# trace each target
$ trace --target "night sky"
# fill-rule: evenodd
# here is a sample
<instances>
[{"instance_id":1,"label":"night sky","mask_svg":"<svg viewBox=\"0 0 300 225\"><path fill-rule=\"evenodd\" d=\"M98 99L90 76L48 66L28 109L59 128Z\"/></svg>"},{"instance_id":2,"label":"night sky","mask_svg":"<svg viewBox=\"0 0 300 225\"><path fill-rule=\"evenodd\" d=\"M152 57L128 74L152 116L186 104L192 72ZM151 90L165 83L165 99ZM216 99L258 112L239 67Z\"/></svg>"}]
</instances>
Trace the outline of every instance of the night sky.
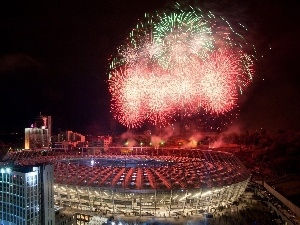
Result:
<instances>
[{"instance_id":1,"label":"night sky","mask_svg":"<svg viewBox=\"0 0 300 225\"><path fill-rule=\"evenodd\" d=\"M109 58L116 48L128 35L139 19L143 18L145 12L151 12L169 7L175 2L164 0L100 0L96 1L59 1L55 4L48 1L7 1L1 2L0 9L0 87L0 131L22 131L32 123L34 119L40 112L44 115L52 115L54 132L67 129L86 134L90 133L107 132L111 130L110 98L107 81L108 77L107 72ZM220 12L229 20L241 20L249 29L249 38L257 48L258 55L265 55L257 62L257 70L253 84L244 94L241 99L239 122L244 129L254 130L262 128L272 131L280 129L291 129L299 131L300 123L300 93L299 89L300 81L300 65L299 61L300 41L300 7L291 1L270 1L261 0L236 1L225 0L221 1L200 1L198 5L214 12ZM192 5L198 1L189 1Z\"/></svg>"}]
</instances>

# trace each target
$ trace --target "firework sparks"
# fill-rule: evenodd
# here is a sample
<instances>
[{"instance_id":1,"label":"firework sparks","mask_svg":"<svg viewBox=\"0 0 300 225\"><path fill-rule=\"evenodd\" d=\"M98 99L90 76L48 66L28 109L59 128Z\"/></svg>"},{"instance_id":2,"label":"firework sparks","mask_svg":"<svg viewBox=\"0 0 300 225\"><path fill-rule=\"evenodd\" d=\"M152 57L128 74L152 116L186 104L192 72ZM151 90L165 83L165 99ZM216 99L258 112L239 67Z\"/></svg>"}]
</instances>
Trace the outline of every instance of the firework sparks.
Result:
<instances>
[{"instance_id":1,"label":"firework sparks","mask_svg":"<svg viewBox=\"0 0 300 225\"><path fill-rule=\"evenodd\" d=\"M141 21L131 33L127 42L119 47L116 56L110 61L109 82L109 89L112 96L112 113L122 124L128 127L139 127L146 121L155 124L166 124L175 115L179 113L197 114L201 111L211 115L216 115L230 113L237 105L238 97L251 81L253 76L253 57L243 49L247 44L242 36L234 31L231 25L223 18L217 18L211 13L205 16L200 9L191 9L187 11L180 10L177 12L151 15L146 14L145 24Z\"/></svg>"}]
</instances>

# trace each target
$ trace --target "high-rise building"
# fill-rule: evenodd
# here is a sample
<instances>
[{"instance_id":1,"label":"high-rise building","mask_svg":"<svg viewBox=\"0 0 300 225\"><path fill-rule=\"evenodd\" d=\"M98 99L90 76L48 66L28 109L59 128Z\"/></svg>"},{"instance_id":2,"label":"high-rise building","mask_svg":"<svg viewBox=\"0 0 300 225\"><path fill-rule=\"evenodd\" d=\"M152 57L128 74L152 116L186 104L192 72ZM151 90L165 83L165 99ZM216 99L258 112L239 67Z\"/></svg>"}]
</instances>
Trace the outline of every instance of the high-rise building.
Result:
<instances>
[{"instance_id":1,"label":"high-rise building","mask_svg":"<svg viewBox=\"0 0 300 225\"><path fill-rule=\"evenodd\" d=\"M0 163L0 225L55 225L54 197L53 186L54 178L53 180L54 166L47 164L42 164L31 166L13 166L11 167Z\"/></svg>"},{"instance_id":2,"label":"high-rise building","mask_svg":"<svg viewBox=\"0 0 300 225\"><path fill-rule=\"evenodd\" d=\"M25 149L48 148L49 147L51 142L52 128L52 121L51 116L43 116L40 114L35 120L35 121L31 126L30 128L25 128Z\"/></svg>"}]
</instances>

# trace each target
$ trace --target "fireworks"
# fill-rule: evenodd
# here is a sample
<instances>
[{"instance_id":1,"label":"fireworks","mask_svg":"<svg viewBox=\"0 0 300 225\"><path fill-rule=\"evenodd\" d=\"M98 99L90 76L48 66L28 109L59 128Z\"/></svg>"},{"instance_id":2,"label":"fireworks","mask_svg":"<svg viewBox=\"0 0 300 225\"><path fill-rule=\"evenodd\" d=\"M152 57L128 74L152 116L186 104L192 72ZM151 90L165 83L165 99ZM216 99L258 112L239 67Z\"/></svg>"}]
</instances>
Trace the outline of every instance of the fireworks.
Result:
<instances>
[{"instance_id":1,"label":"fireworks","mask_svg":"<svg viewBox=\"0 0 300 225\"><path fill-rule=\"evenodd\" d=\"M166 124L177 114L196 114L200 112L215 116L231 113L233 109L237 107L237 103L239 96L251 81L254 73L253 68L254 56L246 52L249 47L242 35L234 31L231 25L223 18L218 18L211 13L205 14L199 9L191 8L187 11L182 10L178 4L178 12L166 13L151 15L146 14L144 22L140 22L132 31L125 43L117 49L117 53L110 62L109 81L109 90L112 96L112 113L122 124L128 127L138 127L147 121L153 124Z\"/></svg>"}]
</instances>

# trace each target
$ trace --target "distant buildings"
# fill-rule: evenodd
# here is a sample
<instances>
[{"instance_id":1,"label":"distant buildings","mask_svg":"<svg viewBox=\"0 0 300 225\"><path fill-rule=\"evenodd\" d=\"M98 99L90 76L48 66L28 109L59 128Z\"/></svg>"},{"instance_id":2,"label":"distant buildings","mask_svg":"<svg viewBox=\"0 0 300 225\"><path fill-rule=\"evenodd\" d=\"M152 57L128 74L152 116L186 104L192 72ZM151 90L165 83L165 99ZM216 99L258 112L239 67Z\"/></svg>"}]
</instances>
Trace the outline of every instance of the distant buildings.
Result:
<instances>
[{"instance_id":1,"label":"distant buildings","mask_svg":"<svg viewBox=\"0 0 300 225\"><path fill-rule=\"evenodd\" d=\"M31 126L30 128L25 128L25 149L47 148L50 146L52 131L52 121L51 116L43 116L40 114L35 120L35 121Z\"/></svg>"},{"instance_id":2,"label":"distant buildings","mask_svg":"<svg viewBox=\"0 0 300 225\"><path fill-rule=\"evenodd\" d=\"M110 136L96 136L95 138L94 136L88 144L89 147L98 148L96 147L103 148L105 152L108 148L112 142L112 137Z\"/></svg>"},{"instance_id":3,"label":"distant buildings","mask_svg":"<svg viewBox=\"0 0 300 225\"><path fill-rule=\"evenodd\" d=\"M75 143L80 142L85 142L85 136L81 134L71 131L67 130L69 131L61 132L57 135L57 141L60 142L66 141L67 142L73 142L71 143L77 142Z\"/></svg>"},{"instance_id":4,"label":"distant buildings","mask_svg":"<svg viewBox=\"0 0 300 225\"><path fill-rule=\"evenodd\" d=\"M68 131L61 132L56 135L53 135L51 139L51 149L55 151L56 150L62 150L66 152L67 151L73 150L75 147L82 146L80 147L88 145L86 143L85 136L81 134L71 131L68 130Z\"/></svg>"},{"instance_id":5,"label":"distant buildings","mask_svg":"<svg viewBox=\"0 0 300 225\"><path fill-rule=\"evenodd\" d=\"M53 177L54 169L53 165L42 164L33 166L11 166L13 167L5 166L2 162L0 172L0 225L7 225L15 224L22 225L54 225L55 223L54 201L53 184Z\"/></svg>"},{"instance_id":6,"label":"distant buildings","mask_svg":"<svg viewBox=\"0 0 300 225\"><path fill-rule=\"evenodd\" d=\"M66 132L61 132L56 136L52 136L51 149L53 151L59 151L66 152L70 151L77 150L81 152L86 151L84 152L89 152L92 154L98 154L102 151L106 151L112 143L112 137L110 136L88 136L88 138L85 138L85 136L71 131L64 131Z\"/></svg>"},{"instance_id":7,"label":"distant buildings","mask_svg":"<svg viewBox=\"0 0 300 225\"><path fill-rule=\"evenodd\" d=\"M30 128L25 128L25 149L38 150L36 149L42 150L41 149L65 152L75 150L81 150L90 151L94 153L99 153L104 150L108 150L108 148L112 143L112 136L89 136L88 141L84 135L69 130L60 132L56 135L52 135L52 121L51 116L44 116L40 114L35 120L35 121Z\"/></svg>"}]
</instances>

